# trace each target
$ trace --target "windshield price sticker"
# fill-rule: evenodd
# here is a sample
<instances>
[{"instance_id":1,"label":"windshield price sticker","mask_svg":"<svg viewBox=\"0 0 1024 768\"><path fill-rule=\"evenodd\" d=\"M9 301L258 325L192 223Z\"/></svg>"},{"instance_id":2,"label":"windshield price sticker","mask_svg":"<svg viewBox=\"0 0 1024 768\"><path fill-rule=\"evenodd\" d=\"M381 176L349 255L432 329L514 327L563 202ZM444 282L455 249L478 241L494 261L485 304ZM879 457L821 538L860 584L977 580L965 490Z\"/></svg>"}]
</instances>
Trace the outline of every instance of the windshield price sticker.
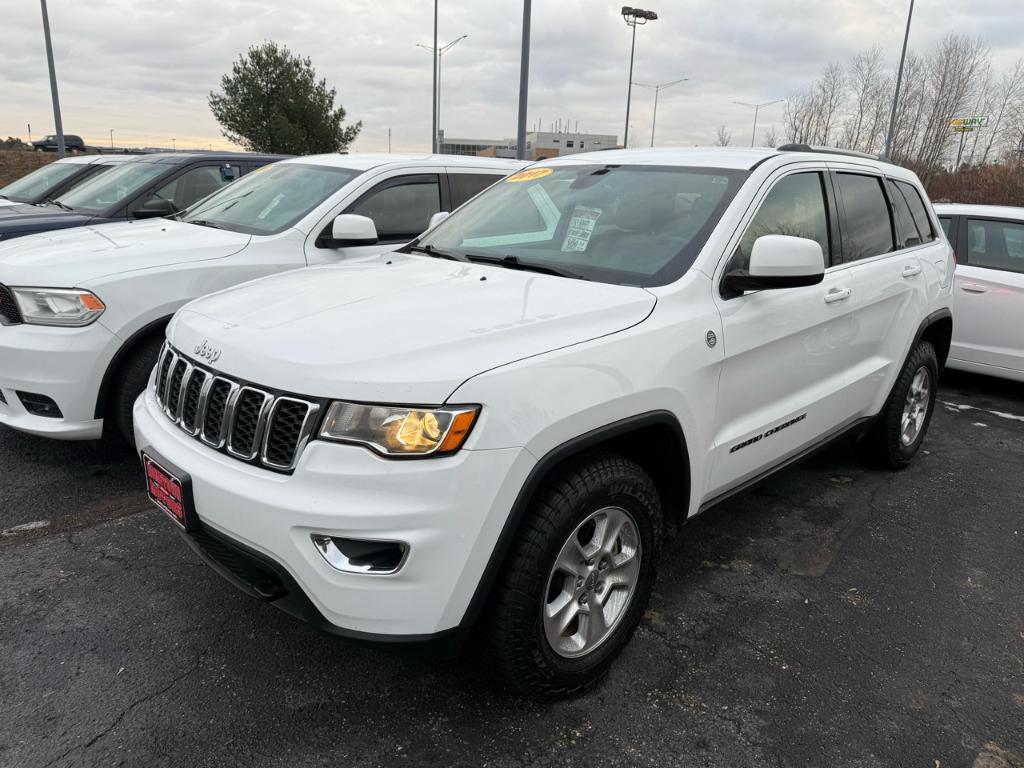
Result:
<instances>
[{"instance_id":1,"label":"windshield price sticker","mask_svg":"<svg viewBox=\"0 0 1024 768\"><path fill-rule=\"evenodd\" d=\"M577 205L573 212L565 239L561 248L562 252L582 252L586 250L598 219L602 213L601 209L590 208Z\"/></svg>"},{"instance_id":2,"label":"windshield price sticker","mask_svg":"<svg viewBox=\"0 0 1024 768\"><path fill-rule=\"evenodd\" d=\"M505 180L508 182L522 182L536 180L547 176L553 173L553 169L549 167L544 167L540 168L532 168L521 171L510 176Z\"/></svg>"}]
</instances>

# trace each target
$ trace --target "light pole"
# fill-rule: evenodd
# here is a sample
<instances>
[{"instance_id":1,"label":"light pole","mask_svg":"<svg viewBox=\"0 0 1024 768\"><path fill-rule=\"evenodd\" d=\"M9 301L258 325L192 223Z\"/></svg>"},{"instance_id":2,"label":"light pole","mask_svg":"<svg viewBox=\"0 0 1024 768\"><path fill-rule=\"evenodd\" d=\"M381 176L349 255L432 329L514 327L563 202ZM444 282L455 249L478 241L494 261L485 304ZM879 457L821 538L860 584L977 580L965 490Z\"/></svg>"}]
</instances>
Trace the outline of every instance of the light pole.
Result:
<instances>
[{"instance_id":1,"label":"light pole","mask_svg":"<svg viewBox=\"0 0 1024 768\"><path fill-rule=\"evenodd\" d=\"M174 138L172 138L172 151L175 152L176 152L176 139Z\"/></svg>"},{"instance_id":2,"label":"light pole","mask_svg":"<svg viewBox=\"0 0 1024 768\"><path fill-rule=\"evenodd\" d=\"M688 78L682 78L677 80L661 84L647 84L636 82L632 84L644 88L654 90L655 95L652 122L651 139L650 147L654 147L656 121L658 98L660 90L670 87L683 82L688 81Z\"/></svg>"},{"instance_id":3,"label":"light pole","mask_svg":"<svg viewBox=\"0 0 1024 768\"><path fill-rule=\"evenodd\" d=\"M626 116L623 141L623 147L628 147L629 122L633 66L635 49L636 25L644 25L649 21L658 20L657 12L627 6L623 6L621 12L626 24L632 28L632 36L627 97Z\"/></svg>"},{"instance_id":4,"label":"light pole","mask_svg":"<svg viewBox=\"0 0 1024 768\"><path fill-rule=\"evenodd\" d=\"M112 151L114 149L113 136L113 129L110 129L110 147Z\"/></svg>"},{"instance_id":5,"label":"light pole","mask_svg":"<svg viewBox=\"0 0 1024 768\"><path fill-rule=\"evenodd\" d=\"M531 18L531 0L524 0L522 31L519 100L518 111L517 134L517 146L516 153L517 159L526 160L526 124L528 93L529 67L530 30Z\"/></svg>"},{"instance_id":6,"label":"light pole","mask_svg":"<svg viewBox=\"0 0 1024 768\"><path fill-rule=\"evenodd\" d=\"M898 102L908 43L914 4L914 0L911 0L907 20L905 34L898 71L889 124L887 132L884 153L885 158L890 158L891 148L894 131Z\"/></svg>"},{"instance_id":7,"label":"light pole","mask_svg":"<svg viewBox=\"0 0 1024 768\"><path fill-rule=\"evenodd\" d=\"M443 46L437 49L435 35L435 46L432 47L421 44L416 45L435 54L435 59L434 66L435 76L434 133L435 139L434 144L436 152L440 151L440 131L442 130L440 122L441 116L441 57L453 47L469 35L462 35Z\"/></svg>"},{"instance_id":8,"label":"light pole","mask_svg":"<svg viewBox=\"0 0 1024 768\"><path fill-rule=\"evenodd\" d=\"M770 101L756 104L741 102L732 102L735 104L749 107L754 109L754 118L751 142L750 147L755 146L757 121L760 109L784 101L784 99L777 99Z\"/></svg>"},{"instance_id":9,"label":"light pole","mask_svg":"<svg viewBox=\"0 0 1024 768\"><path fill-rule=\"evenodd\" d=\"M57 84L46 0L41 0L41 7L45 42L54 115L58 157L62 159L65 155L65 141L63 131Z\"/></svg>"}]
</instances>

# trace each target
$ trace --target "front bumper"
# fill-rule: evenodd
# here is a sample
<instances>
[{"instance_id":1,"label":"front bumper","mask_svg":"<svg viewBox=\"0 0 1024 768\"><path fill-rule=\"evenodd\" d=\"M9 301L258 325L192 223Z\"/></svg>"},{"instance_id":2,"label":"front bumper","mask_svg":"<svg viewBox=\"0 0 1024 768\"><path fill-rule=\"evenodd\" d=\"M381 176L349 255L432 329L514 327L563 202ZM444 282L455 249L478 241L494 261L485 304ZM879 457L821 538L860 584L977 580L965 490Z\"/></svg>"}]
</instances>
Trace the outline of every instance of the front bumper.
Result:
<instances>
[{"instance_id":1,"label":"front bumper","mask_svg":"<svg viewBox=\"0 0 1024 768\"><path fill-rule=\"evenodd\" d=\"M135 404L136 444L189 474L193 500L204 532L255 557L286 581L292 597L280 606L330 631L364 638L418 641L451 631L461 624L516 497L535 462L527 451L517 448L462 452L446 458L398 461L384 459L363 448L314 440L307 446L293 474L283 475L248 465L210 449L184 434L164 416L149 389ZM333 569L313 546L312 534L407 542L410 551L400 570L388 575L347 573ZM306 600L315 612L294 609Z\"/></svg>"},{"instance_id":2,"label":"front bumper","mask_svg":"<svg viewBox=\"0 0 1024 768\"><path fill-rule=\"evenodd\" d=\"M97 439L102 436L103 420L94 418L99 388L103 375L119 344L117 337L98 322L83 328L59 328L30 325L0 326L0 390L6 403L0 400L0 423L21 431L43 436L69 440ZM61 417L55 418L35 415L26 410L18 395L18 391L33 393L51 398L61 410Z\"/></svg>"}]
</instances>

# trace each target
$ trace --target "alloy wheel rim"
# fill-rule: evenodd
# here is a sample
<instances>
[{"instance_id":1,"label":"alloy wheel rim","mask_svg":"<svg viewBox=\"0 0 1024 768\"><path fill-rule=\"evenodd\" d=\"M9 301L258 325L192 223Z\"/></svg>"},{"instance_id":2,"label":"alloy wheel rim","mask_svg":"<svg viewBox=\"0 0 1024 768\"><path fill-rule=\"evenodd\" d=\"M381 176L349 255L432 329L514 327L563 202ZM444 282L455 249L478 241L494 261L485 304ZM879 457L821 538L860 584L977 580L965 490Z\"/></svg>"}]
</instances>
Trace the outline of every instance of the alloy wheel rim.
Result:
<instances>
[{"instance_id":1,"label":"alloy wheel rim","mask_svg":"<svg viewBox=\"0 0 1024 768\"><path fill-rule=\"evenodd\" d=\"M905 446L910 446L917 440L921 432L927 413L930 397L931 385L930 374L927 368L923 366L916 371L907 394L901 418L901 428L900 435L901 443Z\"/></svg>"},{"instance_id":2,"label":"alloy wheel rim","mask_svg":"<svg viewBox=\"0 0 1024 768\"><path fill-rule=\"evenodd\" d=\"M549 574L541 608L543 626L546 638L553 651L564 658L578 658L593 652L611 636L630 606L639 579L642 553L639 530L633 517L621 507L609 506L593 512L575 528L563 544Z\"/></svg>"}]
</instances>

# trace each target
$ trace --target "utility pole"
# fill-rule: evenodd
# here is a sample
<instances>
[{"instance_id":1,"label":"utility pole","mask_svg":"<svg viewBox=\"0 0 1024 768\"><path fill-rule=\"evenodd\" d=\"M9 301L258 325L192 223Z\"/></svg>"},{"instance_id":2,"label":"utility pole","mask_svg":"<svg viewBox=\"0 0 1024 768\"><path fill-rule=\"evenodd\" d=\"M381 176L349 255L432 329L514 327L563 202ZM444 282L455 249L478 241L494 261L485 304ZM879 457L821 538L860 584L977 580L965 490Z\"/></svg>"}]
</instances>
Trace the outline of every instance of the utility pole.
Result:
<instances>
[{"instance_id":1,"label":"utility pole","mask_svg":"<svg viewBox=\"0 0 1024 768\"><path fill-rule=\"evenodd\" d=\"M683 82L688 81L688 78L682 78L677 80L661 84L646 84L637 82L632 84L636 86L654 90L655 94L652 122L651 137L650 147L654 148L657 109L658 103L658 98L660 90L664 89Z\"/></svg>"},{"instance_id":2,"label":"utility pole","mask_svg":"<svg viewBox=\"0 0 1024 768\"><path fill-rule=\"evenodd\" d=\"M114 149L113 136L113 129L110 129L110 147L112 151Z\"/></svg>"},{"instance_id":3,"label":"utility pole","mask_svg":"<svg viewBox=\"0 0 1024 768\"><path fill-rule=\"evenodd\" d=\"M637 25L644 25L649 21L658 20L657 13L642 9L623 6L621 12L626 24L632 28L632 36L627 97L626 115L623 142L623 148L628 147L628 137L630 125L629 119L630 115L631 92L633 81L633 68Z\"/></svg>"},{"instance_id":4,"label":"utility pole","mask_svg":"<svg viewBox=\"0 0 1024 768\"><path fill-rule=\"evenodd\" d=\"M392 139L392 129L388 127L388 153L390 154L392 150L391 137Z\"/></svg>"},{"instance_id":5,"label":"utility pole","mask_svg":"<svg viewBox=\"0 0 1024 768\"><path fill-rule=\"evenodd\" d=\"M29 144L31 144L32 140L32 132L31 125L30 122L27 126L28 133L29 139Z\"/></svg>"},{"instance_id":6,"label":"utility pole","mask_svg":"<svg viewBox=\"0 0 1024 768\"><path fill-rule=\"evenodd\" d=\"M898 71L889 124L887 132L884 153L884 158L889 159L891 152L899 97L908 43L914 4L914 0L910 0L910 3L900 61Z\"/></svg>"},{"instance_id":7,"label":"utility pole","mask_svg":"<svg viewBox=\"0 0 1024 768\"><path fill-rule=\"evenodd\" d=\"M49 74L51 93L55 124L55 130L57 138L57 151L59 159L65 157L65 141L63 131L54 61L46 0L40 0L41 4L42 16Z\"/></svg>"},{"instance_id":8,"label":"utility pole","mask_svg":"<svg viewBox=\"0 0 1024 768\"><path fill-rule=\"evenodd\" d=\"M771 101L755 104L740 102L732 102L735 104L753 108L754 110L754 118L751 142L750 146L754 148L756 139L756 130L759 111L762 108L784 101L784 99L777 99Z\"/></svg>"},{"instance_id":9,"label":"utility pole","mask_svg":"<svg viewBox=\"0 0 1024 768\"><path fill-rule=\"evenodd\" d=\"M531 0L524 0L523 13L521 55L518 115L517 132L517 146L516 153L517 159L523 160L527 159L526 148L526 123L528 96L529 66L531 13Z\"/></svg>"}]
</instances>

